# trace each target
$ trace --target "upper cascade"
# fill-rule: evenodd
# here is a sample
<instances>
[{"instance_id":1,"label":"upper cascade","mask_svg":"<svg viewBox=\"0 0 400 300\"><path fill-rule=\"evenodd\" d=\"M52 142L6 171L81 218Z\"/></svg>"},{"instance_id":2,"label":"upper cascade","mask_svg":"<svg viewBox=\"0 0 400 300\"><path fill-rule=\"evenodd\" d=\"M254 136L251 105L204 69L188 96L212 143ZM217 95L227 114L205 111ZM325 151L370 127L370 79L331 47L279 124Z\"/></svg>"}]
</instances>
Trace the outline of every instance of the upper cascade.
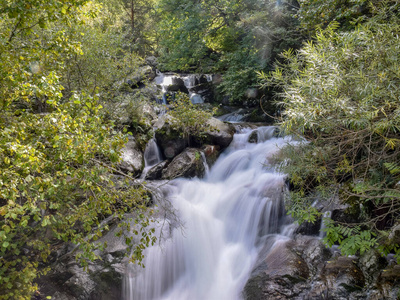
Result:
<instances>
[{"instance_id":1,"label":"upper cascade","mask_svg":"<svg viewBox=\"0 0 400 300\"><path fill-rule=\"evenodd\" d=\"M193 104L197 104L204 103L206 99L210 96L209 86L213 79L213 75L209 74L181 74L181 75L174 73L163 73L157 70L157 75L154 80L155 83L160 86L163 94L162 101L165 104L167 104L168 100L166 96L167 93L172 93L180 91L188 94L190 99Z\"/></svg>"}]
</instances>

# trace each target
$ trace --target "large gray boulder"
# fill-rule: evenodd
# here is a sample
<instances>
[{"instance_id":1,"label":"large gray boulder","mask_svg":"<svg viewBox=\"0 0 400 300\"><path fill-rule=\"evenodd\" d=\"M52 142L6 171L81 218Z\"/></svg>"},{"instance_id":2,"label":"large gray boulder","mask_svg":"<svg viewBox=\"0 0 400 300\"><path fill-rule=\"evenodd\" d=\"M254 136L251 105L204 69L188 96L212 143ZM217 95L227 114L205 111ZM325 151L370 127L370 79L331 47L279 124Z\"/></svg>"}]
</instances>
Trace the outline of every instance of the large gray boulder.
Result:
<instances>
[{"instance_id":1,"label":"large gray boulder","mask_svg":"<svg viewBox=\"0 0 400 300\"><path fill-rule=\"evenodd\" d=\"M205 167L201 156L201 152L197 149L192 148L188 148L173 159L166 169L162 170L162 179L172 179L180 177L192 178L193 177L202 177L205 172Z\"/></svg>"},{"instance_id":2,"label":"large gray boulder","mask_svg":"<svg viewBox=\"0 0 400 300\"><path fill-rule=\"evenodd\" d=\"M121 157L122 155L122 161L119 166L120 169L125 172L129 172L133 174L135 176L140 175L144 167L144 160L142 151L140 149L137 144L135 140L131 137L127 144L125 146L122 150Z\"/></svg>"},{"instance_id":3,"label":"large gray boulder","mask_svg":"<svg viewBox=\"0 0 400 300\"><path fill-rule=\"evenodd\" d=\"M351 256L341 256L337 247L327 248L319 238L309 236L297 235L292 239L280 239L275 243L266 241L264 249L261 253L254 269L243 291L243 298L247 300L282 299L290 299L301 300L305 299L314 300L324 299L351 300L365 299L369 300L396 299L400 289L400 266L396 264L392 265L388 262L384 262L376 253L371 251L361 257ZM270 235L271 240L275 238Z\"/></svg>"},{"instance_id":4,"label":"large gray boulder","mask_svg":"<svg viewBox=\"0 0 400 300\"><path fill-rule=\"evenodd\" d=\"M221 150L229 146L229 145L233 139L234 133L235 133L235 129L233 125L229 123L225 123L215 118L211 118L207 123L211 129L206 132L204 136L205 143L213 145L217 145L220 146Z\"/></svg>"},{"instance_id":5,"label":"large gray boulder","mask_svg":"<svg viewBox=\"0 0 400 300\"><path fill-rule=\"evenodd\" d=\"M254 269L244 289L243 293L244 299L249 300L280 299L295 299L300 295L306 284L309 272L308 266L301 256L293 250L294 242L289 240L282 240L274 244L273 248L269 250L264 258L260 260Z\"/></svg>"}]
</instances>

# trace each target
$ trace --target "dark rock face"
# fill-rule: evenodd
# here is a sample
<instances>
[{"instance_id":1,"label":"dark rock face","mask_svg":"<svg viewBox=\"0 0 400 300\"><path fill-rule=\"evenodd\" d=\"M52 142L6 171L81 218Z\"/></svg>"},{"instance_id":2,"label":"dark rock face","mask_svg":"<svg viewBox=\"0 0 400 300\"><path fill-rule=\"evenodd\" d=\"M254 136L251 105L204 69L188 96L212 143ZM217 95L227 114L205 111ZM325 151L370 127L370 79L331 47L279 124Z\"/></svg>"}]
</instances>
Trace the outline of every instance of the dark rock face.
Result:
<instances>
[{"instance_id":1,"label":"dark rock face","mask_svg":"<svg viewBox=\"0 0 400 300\"><path fill-rule=\"evenodd\" d=\"M276 299L291 299L299 295L308 277L309 271L308 266L301 256L300 256L293 250L294 242L290 241L281 241L269 251L265 258L258 263L244 289L244 299L249 300Z\"/></svg>"},{"instance_id":2,"label":"dark rock face","mask_svg":"<svg viewBox=\"0 0 400 300\"><path fill-rule=\"evenodd\" d=\"M172 84L167 87L167 92L176 92L180 91L180 92L188 94L189 92L184 82L181 78L177 77L173 77L172 80Z\"/></svg>"},{"instance_id":3,"label":"dark rock face","mask_svg":"<svg viewBox=\"0 0 400 300\"><path fill-rule=\"evenodd\" d=\"M318 220L317 220L313 223L309 222L305 222L300 225L295 231L296 234L299 234L313 236L318 236L320 233L321 223L322 221L320 217Z\"/></svg>"},{"instance_id":4,"label":"dark rock face","mask_svg":"<svg viewBox=\"0 0 400 300\"><path fill-rule=\"evenodd\" d=\"M244 289L243 296L245 300L278 299L329 299L333 300L362 299L376 300L381 299L395 299L400 290L400 265L386 266L386 270L381 258L375 253L368 253L361 258L340 256L333 257L332 252L325 247L320 239L308 236L297 235L293 240L280 241L273 248L263 252Z\"/></svg>"},{"instance_id":5,"label":"dark rock face","mask_svg":"<svg viewBox=\"0 0 400 300\"><path fill-rule=\"evenodd\" d=\"M254 130L249 137L248 140L249 143L257 143L258 141L258 137L257 130Z\"/></svg>"},{"instance_id":6,"label":"dark rock face","mask_svg":"<svg viewBox=\"0 0 400 300\"><path fill-rule=\"evenodd\" d=\"M162 171L162 179L172 179L180 177L192 178L193 177L200 177L204 176L205 168L202 160L200 150L192 148L188 148L180 154L173 159L166 169Z\"/></svg>"},{"instance_id":7,"label":"dark rock face","mask_svg":"<svg viewBox=\"0 0 400 300\"><path fill-rule=\"evenodd\" d=\"M162 178L162 171L166 168L169 163L168 159L157 164L151 168L148 172L145 177L146 180L158 180Z\"/></svg>"},{"instance_id":8,"label":"dark rock face","mask_svg":"<svg viewBox=\"0 0 400 300\"><path fill-rule=\"evenodd\" d=\"M107 242L108 245L104 252L96 251L95 254L100 256L102 260L97 260L89 263L87 271L76 262L75 254L80 252L73 253L74 247L69 247L66 245L53 254L53 262L51 272L46 275L41 277L37 281L41 295L46 296L51 296L53 300L120 300L122 297L122 284L125 271L125 267L128 259L124 255L127 248L123 237L118 237L114 234L120 230L116 225L108 233L98 240L100 242Z\"/></svg>"}]
</instances>

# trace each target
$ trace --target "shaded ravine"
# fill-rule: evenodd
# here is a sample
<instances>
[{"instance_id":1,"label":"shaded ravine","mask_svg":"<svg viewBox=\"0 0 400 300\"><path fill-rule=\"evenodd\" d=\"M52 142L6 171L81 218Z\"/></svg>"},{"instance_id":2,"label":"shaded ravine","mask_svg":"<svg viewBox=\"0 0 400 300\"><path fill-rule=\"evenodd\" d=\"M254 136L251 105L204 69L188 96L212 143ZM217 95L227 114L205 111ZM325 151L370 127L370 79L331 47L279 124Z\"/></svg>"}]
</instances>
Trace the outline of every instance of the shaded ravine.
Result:
<instances>
[{"instance_id":1,"label":"shaded ravine","mask_svg":"<svg viewBox=\"0 0 400 300\"><path fill-rule=\"evenodd\" d=\"M181 226L165 225L159 228L165 238L160 245L156 245L146 250L144 263L146 267L129 266L125 277L123 299L128 300L174 299L213 300L228 300L241 299L241 293L262 248L265 249L267 242L271 248L276 241L288 239L290 223L285 214L283 201L284 175L275 171L271 158L284 144L290 142L290 138L273 138L274 127L260 127L258 131L258 143L247 143L252 130L246 129L235 135L232 143L220 157L204 179L180 179L172 181L167 185L168 196L182 224Z\"/></svg>"}]
</instances>

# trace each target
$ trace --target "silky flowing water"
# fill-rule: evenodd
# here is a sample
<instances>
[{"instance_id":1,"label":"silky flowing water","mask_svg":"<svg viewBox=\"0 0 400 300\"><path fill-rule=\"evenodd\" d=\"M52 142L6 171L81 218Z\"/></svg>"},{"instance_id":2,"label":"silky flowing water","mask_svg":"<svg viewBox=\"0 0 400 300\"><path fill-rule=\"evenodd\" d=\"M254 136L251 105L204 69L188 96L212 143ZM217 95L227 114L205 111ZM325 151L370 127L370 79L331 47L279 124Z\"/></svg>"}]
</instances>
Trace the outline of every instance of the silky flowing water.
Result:
<instances>
[{"instance_id":1,"label":"silky flowing water","mask_svg":"<svg viewBox=\"0 0 400 300\"><path fill-rule=\"evenodd\" d=\"M126 273L123 292L125 300L230 300L241 299L241 292L248 279L261 250L265 249L267 241L272 248L274 243L287 239L290 231L289 222L285 214L283 202L284 175L276 172L274 167L273 156L284 144L290 142L289 138L273 138L274 127L260 127L258 131L258 143L247 143L252 130L246 129L235 135L233 141L203 179L181 179L173 180L164 187L182 225L165 222L161 219L159 229L165 240L145 251L144 268L131 265Z\"/></svg>"}]
</instances>

